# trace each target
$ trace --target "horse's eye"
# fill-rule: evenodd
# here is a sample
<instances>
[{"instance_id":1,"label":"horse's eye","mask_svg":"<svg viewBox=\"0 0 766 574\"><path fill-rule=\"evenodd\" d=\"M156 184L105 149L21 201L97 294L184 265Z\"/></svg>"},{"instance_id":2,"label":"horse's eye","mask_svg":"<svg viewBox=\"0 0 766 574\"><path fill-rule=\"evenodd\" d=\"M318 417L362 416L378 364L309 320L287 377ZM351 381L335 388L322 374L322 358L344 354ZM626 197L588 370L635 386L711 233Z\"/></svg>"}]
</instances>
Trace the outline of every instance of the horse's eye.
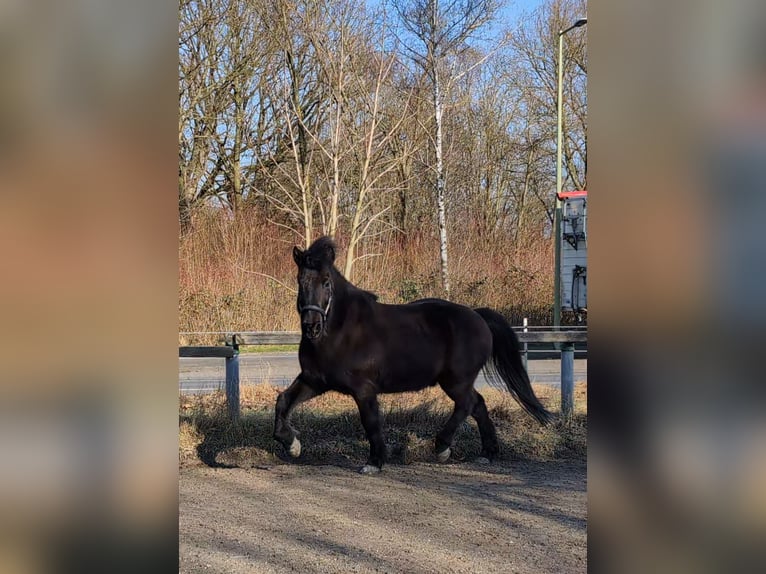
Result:
<instances>
[{"instance_id":1,"label":"horse's eye","mask_svg":"<svg viewBox=\"0 0 766 574\"><path fill-rule=\"evenodd\" d=\"M329 289L331 286L331 282L329 278L326 278L323 283L324 288Z\"/></svg>"}]
</instances>

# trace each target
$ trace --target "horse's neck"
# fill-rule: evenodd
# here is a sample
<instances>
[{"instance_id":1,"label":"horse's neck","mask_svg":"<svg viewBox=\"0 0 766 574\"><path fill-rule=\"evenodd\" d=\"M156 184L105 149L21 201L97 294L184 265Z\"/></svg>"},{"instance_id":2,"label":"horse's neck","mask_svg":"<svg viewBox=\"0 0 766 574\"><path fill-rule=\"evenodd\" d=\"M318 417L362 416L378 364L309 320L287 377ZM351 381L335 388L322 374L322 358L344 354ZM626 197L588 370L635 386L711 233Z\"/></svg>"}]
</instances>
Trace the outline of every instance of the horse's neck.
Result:
<instances>
[{"instance_id":1,"label":"horse's neck","mask_svg":"<svg viewBox=\"0 0 766 574\"><path fill-rule=\"evenodd\" d=\"M336 291L334 295L335 299L336 311L340 311L339 323L343 324L357 317L363 316L371 310L375 302L366 291L360 289L341 276L339 281L336 282Z\"/></svg>"}]
</instances>

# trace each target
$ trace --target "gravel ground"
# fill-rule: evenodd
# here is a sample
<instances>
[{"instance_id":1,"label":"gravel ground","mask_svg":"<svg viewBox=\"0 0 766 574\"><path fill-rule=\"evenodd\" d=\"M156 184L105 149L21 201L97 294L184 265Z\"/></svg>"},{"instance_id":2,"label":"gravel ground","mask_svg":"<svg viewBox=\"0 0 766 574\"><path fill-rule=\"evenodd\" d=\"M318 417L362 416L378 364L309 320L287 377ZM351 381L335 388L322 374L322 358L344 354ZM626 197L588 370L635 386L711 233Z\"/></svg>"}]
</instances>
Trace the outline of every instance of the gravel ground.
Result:
<instances>
[{"instance_id":1,"label":"gravel ground","mask_svg":"<svg viewBox=\"0 0 766 574\"><path fill-rule=\"evenodd\" d=\"M239 468L212 468L199 464L180 467L180 571L234 573L328 572L477 573L573 573L586 571L586 461L579 460L511 461L485 466L472 463L388 465L380 475L360 476L352 465L279 464Z\"/></svg>"}]
</instances>

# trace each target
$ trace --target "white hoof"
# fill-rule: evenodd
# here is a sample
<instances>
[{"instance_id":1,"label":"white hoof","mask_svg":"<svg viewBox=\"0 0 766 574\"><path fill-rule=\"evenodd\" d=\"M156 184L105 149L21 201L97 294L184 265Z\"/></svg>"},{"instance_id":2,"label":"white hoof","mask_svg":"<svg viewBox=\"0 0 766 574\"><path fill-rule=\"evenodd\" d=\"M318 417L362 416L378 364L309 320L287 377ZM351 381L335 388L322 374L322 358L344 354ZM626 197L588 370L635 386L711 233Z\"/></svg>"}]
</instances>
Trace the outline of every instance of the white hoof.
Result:
<instances>
[{"instance_id":1,"label":"white hoof","mask_svg":"<svg viewBox=\"0 0 766 574\"><path fill-rule=\"evenodd\" d=\"M364 465L359 471L360 474L375 474L381 472L381 468L377 466L373 465Z\"/></svg>"},{"instance_id":2,"label":"white hoof","mask_svg":"<svg viewBox=\"0 0 766 574\"><path fill-rule=\"evenodd\" d=\"M488 458L479 456L475 461L477 464L484 465L489 465L491 462Z\"/></svg>"},{"instance_id":3,"label":"white hoof","mask_svg":"<svg viewBox=\"0 0 766 574\"><path fill-rule=\"evenodd\" d=\"M301 452L301 445L300 441L296 438L294 438L289 448L289 453L292 457L296 458L300 456Z\"/></svg>"},{"instance_id":4,"label":"white hoof","mask_svg":"<svg viewBox=\"0 0 766 574\"><path fill-rule=\"evenodd\" d=\"M439 453L437 453L437 457L438 461L442 463L446 462L449 458L451 454L451 450L452 449L448 448L443 451Z\"/></svg>"}]
</instances>

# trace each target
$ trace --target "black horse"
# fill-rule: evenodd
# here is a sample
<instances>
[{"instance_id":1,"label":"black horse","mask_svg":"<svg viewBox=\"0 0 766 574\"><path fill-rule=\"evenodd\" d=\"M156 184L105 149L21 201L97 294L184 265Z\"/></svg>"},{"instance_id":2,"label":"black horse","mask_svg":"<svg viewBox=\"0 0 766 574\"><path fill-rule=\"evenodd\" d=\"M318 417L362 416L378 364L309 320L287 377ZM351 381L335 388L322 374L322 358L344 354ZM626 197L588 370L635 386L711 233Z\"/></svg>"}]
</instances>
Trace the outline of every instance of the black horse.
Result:
<instances>
[{"instance_id":1,"label":"black horse","mask_svg":"<svg viewBox=\"0 0 766 574\"><path fill-rule=\"evenodd\" d=\"M305 251L294 247L293 256L298 268L298 286L297 310L301 318L302 336L299 349L301 372L294 381L277 399L274 437L295 457L300 455L301 445L289 421L290 414L297 405L330 390L353 396L370 445L369 461L359 472L372 473L380 471L387 458L377 394L414 391L438 384L455 403L454 411L435 439L435 452L441 463L449 459L452 440L459 425L471 414L477 422L482 442L482 456L492 461L499 453L498 439L483 398L472 386L483 367L492 383L499 385L500 379L520 405L543 425L549 423L553 415L544 408L535 396L521 361L518 338L506 320L498 313L488 308L473 309L440 299L425 299L402 305L378 304L376 295L353 286L334 266L335 246L329 237L321 237Z\"/></svg>"}]
</instances>

